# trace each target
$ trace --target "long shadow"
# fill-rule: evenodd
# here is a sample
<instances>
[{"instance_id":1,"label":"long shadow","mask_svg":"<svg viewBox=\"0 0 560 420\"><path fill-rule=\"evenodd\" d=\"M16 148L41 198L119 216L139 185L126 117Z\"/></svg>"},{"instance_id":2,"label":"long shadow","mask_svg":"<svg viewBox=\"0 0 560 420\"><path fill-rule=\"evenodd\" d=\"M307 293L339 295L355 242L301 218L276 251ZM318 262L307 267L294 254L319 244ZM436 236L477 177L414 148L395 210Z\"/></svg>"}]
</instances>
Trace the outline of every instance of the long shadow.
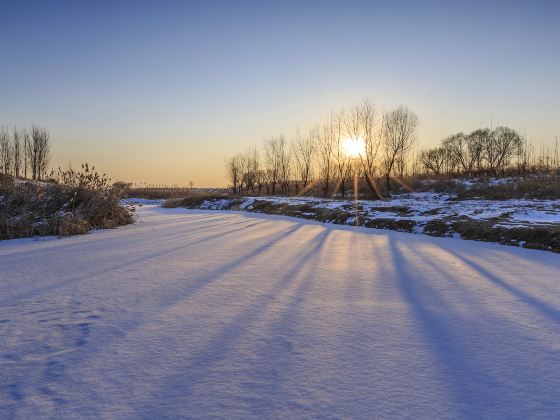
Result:
<instances>
[{"instance_id":1,"label":"long shadow","mask_svg":"<svg viewBox=\"0 0 560 420\"><path fill-rule=\"evenodd\" d=\"M15 263L23 261L28 261L32 258L34 254L38 254L41 258L59 255L63 251L68 248L75 252L85 248L91 248L92 243L88 241L77 244L69 239L66 243L62 244L58 242L48 249L42 248L22 251L22 255L18 257L14 257L10 255L3 255L2 257L10 258L10 263ZM182 238L187 234L198 233L208 231L220 226L228 225L232 226L247 222L250 219L245 219L232 223L228 221L223 221L217 218L216 223L199 225L200 223L193 224L193 228L181 231L181 232L164 237L168 240L178 238ZM145 235L147 231L141 230L120 231L118 237L113 236L105 238L92 238L95 242L95 246L102 248L103 246L116 240L121 240L132 235ZM157 233L150 239L154 240L161 236L167 235L166 231L158 229ZM169 225L181 225L189 221L169 221Z\"/></svg>"},{"instance_id":2,"label":"long shadow","mask_svg":"<svg viewBox=\"0 0 560 420\"><path fill-rule=\"evenodd\" d=\"M161 304L155 311L151 311L148 315L153 317L168 308L189 297L217 279L222 277L230 271L264 252L303 227L303 225L295 225L278 233L269 237L268 241L249 252L223 265L218 266L211 271L206 273L200 278L194 281L180 291L174 290L169 290L158 300ZM139 318L136 316L126 323L125 333L129 333L140 327L144 323L146 316Z\"/></svg>"},{"instance_id":3,"label":"long shadow","mask_svg":"<svg viewBox=\"0 0 560 420\"><path fill-rule=\"evenodd\" d=\"M452 282L454 287L461 290L461 298L463 303L475 304L479 304L480 302L472 292L472 289L469 289L465 283L460 281L458 276L442 268L437 264L431 264L429 269L436 273L437 273L442 281L450 283ZM443 257L431 251L429 254L417 252L419 251L408 246L407 248L408 252L413 253L420 261L427 259L425 258L436 259ZM439 245L436 249L442 249Z\"/></svg>"},{"instance_id":4,"label":"long shadow","mask_svg":"<svg viewBox=\"0 0 560 420\"><path fill-rule=\"evenodd\" d=\"M507 252L514 254L516 259L525 262L523 263L533 264L538 260L538 264L549 269L560 270L560 258L558 258L558 254L551 252L533 249L509 247ZM492 247L491 249L486 249L484 254L492 255L499 259L503 250ZM501 248L503 245L491 244Z\"/></svg>"},{"instance_id":5,"label":"long shadow","mask_svg":"<svg viewBox=\"0 0 560 420\"><path fill-rule=\"evenodd\" d=\"M207 235L200 239L186 242L183 240L180 245L157 252L142 256L122 263L92 271L86 274L71 277L62 281L39 288L35 288L26 292L0 300L0 305L13 306L23 299L27 299L33 296L39 295L45 292L52 291L70 284L90 279L91 277L98 276L110 273L115 270L123 269L128 266L133 266L141 262L145 262L178 252L190 247L212 240L218 237L226 237L242 230L246 230L266 222L264 221L257 221L249 224L244 223L244 225L235 229L231 229L227 231L221 231L213 235Z\"/></svg>"},{"instance_id":6,"label":"long shadow","mask_svg":"<svg viewBox=\"0 0 560 420\"><path fill-rule=\"evenodd\" d=\"M480 407L509 405L508 410L515 402L509 397L500 402L495 401L497 397L504 397L504 386L488 373L483 370L477 357L465 344L465 340L460 340L461 334L470 329L467 321L459 320L460 324L457 323L457 317L446 302L439 298L436 290L428 287L425 281L418 285L417 275L409 270L407 260L393 240L389 238L389 243L393 259L394 277L401 294L412 314L414 320L429 343L435 358L439 363L433 366L434 370L439 370L443 377L439 376L448 392L451 399L455 402L453 406L463 418L470 418L476 413L480 413ZM438 314L431 311L429 306L438 308ZM444 319L440 314L446 314ZM421 289L416 288L421 285Z\"/></svg>"},{"instance_id":7,"label":"long shadow","mask_svg":"<svg viewBox=\"0 0 560 420\"><path fill-rule=\"evenodd\" d=\"M71 353L66 360L66 364L73 362L83 364L87 360L89 356L95 356L103 348L105 348L117 339L138 329L145 323L148 316L153 317L160 313L166 309L189 297L213 282L222 277L230 271L262 253L274 246L280 241L286 238L304 226L301 224L296 224L287 229L283 229L274 235L271 235L265 243L257 247L248 253L226 264L217 267L208 273L204 273L202 277L191 283L179 292L176 290L168 290L166 294L159 299L160 306L146 314L142 315L137 313L128 320L120 323L121 333L117 335L113 334L103 334L98 338L93 345L80 347L80 351ZM60 364L59 368L58 377L64 378L63 372L68 366ZM56 407L55 412L61 405L65 405L63 401L51 401ZM256 223L257 225L265 221Z\"/></svg>"},{"instance_id":8,"label":"long shadow","mask_svg":"<svg viewBox=\"0 0 560 420\"><path fill-rule=\"evenodd\" d=\"M270 288L263 292L257 300L248 308L235 317L221 332L210 339L205 347L189 358L189 363L178 372L165 379L164 385L155 400L172 396L182 396L187 397L191 395L190 390L204 378L209 368L223 359L229 352L233 344L237 342L262 315L275 300L277 294L294 282L296 275L301 271L306 260L312 257L319 250L330 233L330 229L324 229L323 232L310 239L308 243L313 245L306 251L300 254L298 258L291 263L291 268L277 281ZM143 417L149 417L161 415L160 408L147 404L136 413Z\"/></svg>"},{"instance_id":9,"label":"long shadow","mask_svg":"<svg viewBox=\"0 0 560 420\"><path fill-rule=\"evenodd\" d=\"M301 321L303 304L316 281L317 270L323 263L323 252L333 230L328 228L314 240L315 244L302 261L300 272L304 273L290 299L282 312L278 313L276 321L270 324L266 335L268 342L264 349L257 354L261 361L260 366L267 368L266 383L259 382L259 387L264 387L261 392L270 404L274 404L274 397L282 390L282 386L289 378L293 379L295 375L291 364L298 350L293 347L289 336L301 337L302 332L297 331ZM250 405L256 411L252 414L262 417L263 413L258 411L262 406L261 401L256 401L257 405ZM276 360L267 360L269 356L268 349L276 356ZM283 338L287 335L288 339L278 339L279 332ZM281 411L283 407L275 407ZM284 351L280 353L282 347Z\"/></svg>"},{"instance_id":10,"label":"long shadow","mask_svg":"<svg viewBox=\"0 0 560 420\"><path fill-rule=\"evenodd\" d=\"M29 260L34 254L38 254L42 257L48 257L52 255L56 255L70 247L73 251L78 251L82 249L91 247L91 241L76 243L71 239L87 238L95 241L95 245L101 247L108 243L112 242L117 238L114 236L107 237L99 236L82 236L80 237L68 238L62 241L56 241L45 243L51 246L27 250L23 250L15 249L13 253L7 254L3 254L2 257L10 257L10 262L18 262L24 260ZM158 222L158 226L153 229L154 234L159 236L163 235L167 235L167 226L161 229L156 228L163 224L174 225L168 230L176 231L175 226L180 226L186 223L190 223L189 219L183 221L174 219L168 222ZM137 235L145 235L146 231L142 229L129 230L120 228L119 232L118 239L123 239ZM186 233L210 226L216 226L228 224L228 222L218 219L215 221L221 221L222 223L215 223L210 225L206 224L201 226L198 222L192 223L192 229L184 230L181 233ZM116 231L105 230L98 233L111 233ZM172 236L181 236L179 233ZM18 259L17 254L22 254Z\"/></svg>"},{"instance_id":11,"label":"long shadow","mask_svg":"<svg viewBox=\"0 0 560 420\"><path fill-rule=\"evenodd\" d=\"M170 215L157 214L157 222L152 222L149 218L153 216L145 216L139 220L139 224L146 225L157 224L157 227L171 225L177 225L190 224L204 222L211 220L228 222L233 219L237 219L241 218L241 214L237 215L210 214L206 215L188 214L168 214Z\"/></svg>"},{"instance_id":12,"label":"long shadow","mask_svg":"<svg viewBox=\"0 0 560 420\"><path fill-rule=\"evenodd\" d=\"M529 306L545 317L547 317L556 322L560 319L560 309L555 308L544 302L534 297L503 280L503 279L484 268L480 265L469 258L447 248L442 248L442 249L467 265L480 274L482 278L505 290L525 304Z\"/></svg>"}]
</instances>

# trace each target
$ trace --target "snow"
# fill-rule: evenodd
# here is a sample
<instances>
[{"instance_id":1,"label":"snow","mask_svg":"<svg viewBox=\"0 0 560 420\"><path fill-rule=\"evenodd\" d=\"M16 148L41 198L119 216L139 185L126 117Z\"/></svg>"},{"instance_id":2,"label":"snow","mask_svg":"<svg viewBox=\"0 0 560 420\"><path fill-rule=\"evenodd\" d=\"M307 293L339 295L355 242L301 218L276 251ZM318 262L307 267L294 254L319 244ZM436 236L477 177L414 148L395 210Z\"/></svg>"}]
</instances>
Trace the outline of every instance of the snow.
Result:
<instances>
[{"instance_id":1,"label":"snow","mask_svg":"<svg viewBox=\"0 0 560 420\"><path fill-rule=\"evenodd\" d=\"M76 417L129 418L227 417L234 418L559 418L560 402L560 257L553 253L461 240L325 224L277 216L206 210L164 209L151 204L138 207L138 224L67 239L1 241L0 246L0 418Z\"/></svg>"},{"instance_id":2,"label":"snow","mask_svg":"<svg viewBox=\"0 0 560 420\"><path fill-rule=\"evenodd\" d=\"M448 218L462 218L466 217L477 220L500 219L499 226L506 227L512 227L560 224L560 200L542 200L526 199L492 200L477 199L467 200L455 200L449 195L426 192L424 193L412 193L395 196L390 200L358 200L357 204L363 211L360 217L400 220L408 220L418 222L426 222ZM338 200L309 197L252 197L244 200L250 200L250 204L243 203L242 208L249 208L257 200L268 201L272 203L296 205L306 204L318 209L336 209L352 211L356 204L352 199ZM398 212L403 209L407 209L406 213Z\"/></svg>"},{"instance_id":3,"label":"snow","mask_svg":"<svg viewBox=\"0 0 560 420\"><path fill-rule=\"evenodd\" d=\"M206 200L201 203L200 207L201 209L218 210L222 209L227 208L231 206L232 200L228 199L219 199L217 200Z\"/></svg>"},{"instance_id":4,"label":"snow","mask_svg":"<svg viewBox=\"0 0 560 420\"><path fill-rule=\"evenodd\" d=\"M536 210L526 209L524 210L516 211L509 217L514 221L530 223L560 223L560 212L548 211L542 211Z\"/></svg>"},{"instance_id":5,"label":"snow","mask_svg":"<svg viewBox=\"0 0 560 420\"><path fill-rule=\"evenodd\" d=\"M134 205L134 206L138 205L142 206L147 205L161 205L161 204L164 200L160 199L156 199L136 198L127 198L121 200L121 204L124 205Z\"/></svg>"}]
</instances>

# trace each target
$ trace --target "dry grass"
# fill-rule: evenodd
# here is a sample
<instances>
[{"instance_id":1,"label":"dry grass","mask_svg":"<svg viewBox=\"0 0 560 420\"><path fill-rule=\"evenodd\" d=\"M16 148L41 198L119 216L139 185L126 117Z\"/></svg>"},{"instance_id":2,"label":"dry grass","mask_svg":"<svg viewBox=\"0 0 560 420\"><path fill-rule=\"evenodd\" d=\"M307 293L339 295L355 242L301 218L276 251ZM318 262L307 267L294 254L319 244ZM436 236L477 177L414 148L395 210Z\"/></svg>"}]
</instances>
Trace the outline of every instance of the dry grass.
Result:
<instances>
[{"instance_id":1,"label":"dry grass","mask_svg":"<svg viewBox=\"0 0 560 420\"><path fill-rule=\"evenodd\" d=\"M198 192L190 195L190 196L179 198L173 198L167 199L162 203L162 207L167 208L185 207L186 208L199 208L203 202L211 200L232 199L236 199L237 197L232 195L220 194Z\"/></svg>"},{"instance_id":2,"label":"dry grass","mask_svg":"<svg viewBox=\"0 0 560 420\"><path fill-rule=\"evenodd\" d=\"M123 192L126 197L134 198L157 199L173 199L208 194L227 193L227 189L215 189L211 190L194 188L159 186L149 186L147 187L140 187L126 188Z\"/></svg>"},{"instance_id":3,"label":"dry grass","mask_svg":"<svg viewBox=\"0 0 560 420\"><path fill-rule=\"evenodd\" d=\"M475 184L471 188L462 190L457 196L458 199L481 198L495 200L518 199L522 198L535 199L560 199L560 177L549 175L530 175L523 178L516 179L511 182L493 185L487 182Z\"/></svg>"},{"instance_id":4,"label":"dry grass","mask_svg":"<svg viewBox=\"0 0 560 420\"><path fill-rule=\"evenodd\" d=\"M86 233L95 228L111 228L134 222L133 214L121 205L119 192L105 176L101 176L86 166L82 172L60 171L54 175L56 182L20 182L16 183L4 177L0 183L0 239L8 239L25 237L50 235L67 236Z\"/></svg>"}]
</instances>

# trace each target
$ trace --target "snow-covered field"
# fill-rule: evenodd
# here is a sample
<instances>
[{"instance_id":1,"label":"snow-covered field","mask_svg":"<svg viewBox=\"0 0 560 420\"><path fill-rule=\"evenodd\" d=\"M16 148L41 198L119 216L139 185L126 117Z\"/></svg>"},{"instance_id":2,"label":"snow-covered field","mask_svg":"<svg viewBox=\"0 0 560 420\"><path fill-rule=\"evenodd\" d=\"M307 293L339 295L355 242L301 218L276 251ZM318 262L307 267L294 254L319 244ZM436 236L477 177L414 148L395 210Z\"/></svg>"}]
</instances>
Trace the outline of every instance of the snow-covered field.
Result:
<instances>
[{"instance_id":1,"label":"snow-covered field","mask_svg":"<svg viewBox=\"0 0 560 420\"><path fill-rule=\"evenodd\" d=\"M447 238L330 225L301 220L239 212L192 211L147 205L138 208L138 224L67 239L3 241L0 245L0 417L110 417L175 418L179 417L278 418L386 418L390 417L433 418L558 418L560 414L560 258L557 254Z\"/></svg>"}]
</instances>

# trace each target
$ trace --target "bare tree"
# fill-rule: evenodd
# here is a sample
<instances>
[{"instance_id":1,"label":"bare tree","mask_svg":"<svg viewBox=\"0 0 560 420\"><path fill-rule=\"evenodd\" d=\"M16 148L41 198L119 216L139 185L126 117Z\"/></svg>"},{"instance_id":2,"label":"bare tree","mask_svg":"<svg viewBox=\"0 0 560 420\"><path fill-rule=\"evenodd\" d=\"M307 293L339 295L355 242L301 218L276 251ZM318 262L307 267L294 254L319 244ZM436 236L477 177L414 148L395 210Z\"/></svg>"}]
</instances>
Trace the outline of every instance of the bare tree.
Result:
<instances>
[{"instance_id":1,"label":"bare tree","mask_svg":"<svg viewBox=\"0 0 560 420\"><path fill-rule=\"evenodd\" d=\"M38 180L42 179L46 172L50 159L50 147L49 134L46 130L34 125L32 125L30 141L28 143L26 153L28 156L29 165L32 172L32 177L34 180Z\"/></svg>"},{"instance_id":2,"label":"bare tree","mask_svg":"<svg viewBox=\"0 0 560 420\"><path fill-rule=\"evenodd\" d=\"M451 169L455 170L458 169L466 173L470 173L473 169L474 161L475 157L471 156L469 145L469 137L462 133L458 133L448 137L441 142L447 153ZM425 155L423 160L429 157ZM473 138L473 144L476 139L477 138Z\"/></svg>"},{"instance_id":3,"label":"bare tree","mask_svg":"<svg viewBox=\"0 0 560 420\"><path fill-rule=\"evenodd\" d=\"M377 157L380 147L380 139L377 128L377 116L375 107L373 103L366 99L361 103L352 107L345 115L344 123L347 136L354 141L363 141L364 145L364 152L358 156L359 162L363 176L371 191L374 195L379 196L378 190L375 185L374 178L377 171Z\"/></svg>"},{"instance_id":4,"label":"bare tree","mask_svg":"<svg viewBox=\"0 0 560 420\"><path fill-rule=\"evenodd\" d=\"M423 165L427 170L432 171L436 176L442 173L447 157L447 152L445 147L441 146L435 148L422 151L420 155L420 160Z\"/></svg>"},{"instance_id":5,"label":"bare tree","mask_svg":"<svg viewBox=\"0 0 560 420\"><path fill-rule=\"evenodd\" d=\"M13 171L16 178L19 178L22 167L23 156L24 154L24 149L22 144L22 140L24 136L24 132L16 127L13 128L12 135Z\"/></svg>"},{"instance_id":6,"label":"bare tree","mask_svg":"<svg viewBox=\"0 0 560 420\"><path fill-rule=\"evenodd\" d=\"M292 171L291 165L292 163L292 157L291 150L286 141L285 137L282 135L265 141L264 150L265 148L265 159L267 166L270 171L272 187L272 193L274 194L276 190L276 184L279 184L282 192L287 192L289 189L289 184Z\"/></svg>"},{"instance_id":7,"label":"bare tree","mask_svg":"<svg viewBox=\"0 0 560 420\"><path fill-rule=\"evenodd\" d=\"M327 197L334 171L334 158L333 154L335 146L334 135L334 125L333 121L334 117L332 114L330 120L323 126L322 130L316 130L318 151L318 161L321 178L323 182L323 195Z\"/></svg>"},{"instance_id":8,"label":"bare tree","mask_svg":"<svg viewBox=\"0 0 560 420\"><path fill-rule=\"evenodd\" d=\"M226 160L226 169L229 180L230 180L234 195L238 192L238 188L240 181L241 173L241 169L239 159L239 154Z\"/></svg>"},{"instance_id":9,"label":"bare tree","mask_svg":"<svg viewBox=\"0 0 560 420\"><path fill-rule=\"evenodd\" d=\"M345 189L346 180L350 176L351 170L350 158L345 151L343 142L346 140L343 136L343 125L345 118L344 111L337 114L334 114L332 127L333 127L334 142L335 146L333 152L335 171L337 179L338 179L337 184L333 192L333 196L340 190L342 197L345 197L346 190Z\"/></svg>"},{"instance_id":10,"label":"bare tree","mask_svg":"<svg viewBox=\"0 0 560 420\"><path fill-rule=\"evenodd\" d=\"M361 111L360 115L361 119L362 133L365 149L365 156L360 156L364 169L364 177L371 191L374 195L379 196L378 190L375 185L374 177L376 176L377 168L377 159L380 147L380 137L377 128L377 113L374 104L368 100L364 100L361 105Z\"/></svg>"},{"instance_id":11,"label":"bare tree","mask_svg":"<svg viewBox=\"0 0 560 420\"><path fill-rule=\"evenodd\" d=\"M312 168L313 160L316 150L316 140L317 136L314 128L307 136L303 136L298 131L292 145L297 175L297 179L302 182L303 191L306 189L312 175ZM298 185L296 180L296 193L298 193Z\"/></svg>"},{"instance_id":12,"label":"bare tree","mask_svg":"<svg viewBox=\"0 0 560 420\"><path fill-rule=\"evenodd\" d=\"M289 185L292 173L292 150L289 148L284 136L279 136L277 144L277 153L279 162L280 172L279 171L281 187L283 193L289 192Z\"/></svg>"},{"instance_id":13,"label":"bare tree","mask_svg":"<svg viewBox=\"0 0 560 420\"><path fill-rule=\"evenodd\" d=\"M9 129L5 126L1 126L0 129L0 172L6 174L11 174L12 158L13 157L12 146L10 139Z\"/></svg>"},{"instance_id":14,"label":"bare tree","mask_svg":"<svg viewBox=\"0 0 560 420\"><path fill-rule=\"evenodd\" d=\"M264 144L265 160L267 168L268 174L268 178L270 183L271 189L271 193L275 195L276 189L276 185L279 181L280 177L281 165L279 154L279 145L280 141L284 142L282 137L280 138L274 138L266 140Z\"/></svg>"},{"instance_id":15,"label":"bare tree","mask_svg":"<svg viewBox=\"0 0 560 420\"><path fill-rule=\"evenodd\" d=\"M416 130L418 123L418 118L416 114L405 107L401 106L395 110L388 112L383 116L382 131L385 152L384 163L387 191L388 198L390 195L390 178L398 158L404 160L415 140L416 136Z\"/></svg>"},{"instance_id":16,"label":"bare tree","mask_svg":"<svg viewBox=\"0 0 560 420\"><path fill-rule=\"evenodd\" d=\"M523 146L523 141L516 131L507 127L497 127L492 134L492 142L494 146L494 165L492 170L497 170L510 164L511 159L517 152L519 148Z\"/></svg>"},{"instance_id":17,"label":"bare tree","mask_svg":"<svg viewBox=\"0 0 560 420\"><path fill-rule=\"evenodd\" d=\"M44 178L46 174L50 160L50 148L49 133L44 129L42 129L40 138L38 160L38 177L40 180Z\"/></svg>"},{"instance_id":18,"label":"bare tree","mask_svg":"<svg viewBox=\"0 0 560 420\"><path fill-rule=\"evenodd\" d=\"M485 145L488 144L491 133L489 129L477 129L469 134L467 137L467 150L470 161L469 164L470 167L469 172L482 169L483 163Z\"/></svg>"},{"instance_id":19,"label":"bare tree","mask_svg":"<svg viewBox=\"0 0 560 420\"><path fill-rule=\"evenodd\" d=\"M240 167L240 176L239 189L241 192L244 188L247 192L249 188L249 183L248 181L249 175L248 176L249 168L249 154L246 152L242 152L237 155L239 167Z\"/></svg>"},{"instance_id":20,"label":"bare tree","mask_svg":"<svg viewBox=\"0 0 560 420\"><path fill-rule=\"evenodd\" d=\"M255 183L256 183L258 195L262 194L263 187L267 188L267 194L268 192L268 184L267 171L264 169L258 169L256 173Z\"/></svg>"},{"instance_id":21,"label":"bare tree","mask_svg":"<svg viewBox=\"0 0 560 420\"><path fill-rule=\"evenodd\" d=\"M27 179L27 171L30 165L29 158L28 149L29 151L30 137L28 133L29 132L24 132L23 137L23 151L22 149L23 157L23 164L24 178Z\"/></svg>"},{"instance_id":22,"label":"bare tree","mask_svg":"<svg viewBox=\"0 0 560 420\"><path fill-rule=\"evenodd\" d=\"M259 169L259 157L257 149L253 148L248 150L245 152L238 155L238 158L240 166L241 175L240 184L240 188L244 187L246 191L252 190L254 193L256 184L257 173Z\"/></svg>"},{"instance_id":23,"label":"bare tree","mask_svg":"<svg viewBox=\"0 0 560 420\"><path fill-rule=\"evenodd\" d=\"M249 151L249 181L249 185L252 191L255 192L255 187L257 183L260 169L260 157L258 151L256 147L255 147Z\"/></svg>"}]
</instances>

